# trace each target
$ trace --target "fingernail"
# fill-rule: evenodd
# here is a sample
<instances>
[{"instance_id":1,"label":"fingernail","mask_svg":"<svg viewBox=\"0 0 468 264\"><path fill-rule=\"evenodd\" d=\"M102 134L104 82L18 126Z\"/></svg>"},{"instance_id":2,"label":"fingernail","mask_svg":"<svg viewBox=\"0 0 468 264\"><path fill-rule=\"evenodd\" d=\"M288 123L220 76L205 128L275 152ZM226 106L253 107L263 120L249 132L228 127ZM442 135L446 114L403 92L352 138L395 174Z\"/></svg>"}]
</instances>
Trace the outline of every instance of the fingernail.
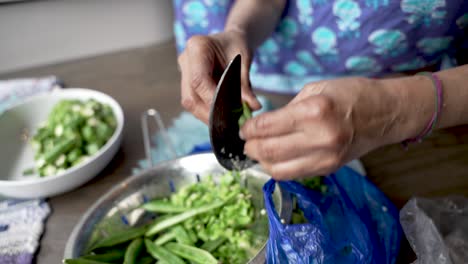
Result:
<instances>
[{"instance_id":1,"label":"fingernail","mask_svg":"<svg viewBox=\"0 0 468 264\"><path fill-rule=\"evenodd\" d=\"M246 140L245 139L241 130L239 130L239 136L242 140Z\"/></svg>"}]
</instances>

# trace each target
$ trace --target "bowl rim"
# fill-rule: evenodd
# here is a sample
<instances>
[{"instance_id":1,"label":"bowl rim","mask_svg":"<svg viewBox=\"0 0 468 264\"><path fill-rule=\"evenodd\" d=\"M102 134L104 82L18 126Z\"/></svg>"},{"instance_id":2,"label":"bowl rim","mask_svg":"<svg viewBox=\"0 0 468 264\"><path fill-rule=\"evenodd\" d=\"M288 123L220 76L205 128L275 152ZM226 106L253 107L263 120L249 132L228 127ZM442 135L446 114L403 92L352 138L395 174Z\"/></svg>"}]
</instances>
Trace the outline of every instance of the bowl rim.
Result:
<instances>
[{"instance_id":1,"label":"bowl rim","mask_svg":"<svg viewBox=\"0 0 468 264\"><path fill-rule=\"evenodd\" d=\"M4 180L0 179L0 186L7 187L9 186L14 187L26 186L34 184L50 182L60 178L66 177L75 173L84 167L88 166L104 153L108 151L118 140L122 134L125 119L122 107L114 98L109 95L99 91L86 88L76 88L73 87L69 88L65 88L55 89L48 92L38 94L27 98L15 104L7 109L6 111L10 111L15 108L25 105L40 99L59 94L67 94L82 93L87 95L91 98L96 98L91 95L98 95L105 98L110 101L113 105L111 105L112 108L117 121L117 126L113 134L109 139L104 146L101 147L98 151L83 162L75 166L71 167L60 173L44 177L34 177L30 179L12 180Z\"/></svg>"}]
</instances>

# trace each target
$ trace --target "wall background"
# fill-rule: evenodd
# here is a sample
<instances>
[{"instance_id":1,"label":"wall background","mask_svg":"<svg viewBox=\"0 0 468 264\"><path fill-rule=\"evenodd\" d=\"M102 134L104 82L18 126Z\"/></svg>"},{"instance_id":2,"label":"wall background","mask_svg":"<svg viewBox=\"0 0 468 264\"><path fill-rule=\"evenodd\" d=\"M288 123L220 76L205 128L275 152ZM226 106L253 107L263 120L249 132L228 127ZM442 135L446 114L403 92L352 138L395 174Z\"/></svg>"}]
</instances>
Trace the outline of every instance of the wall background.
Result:
<instances>
[{"instance_id":1,"label":"wall background","mask_svg":"<svg viewBox=\"0 0 468 264\"><path fill-rule=\"evenodd\" d=\"M173 17L172 0L52 0L40 1L34 0L9 4L0 4L0 72L3 73L35 66L54 63L136 47L145 46L170 40L172 36L172 21Z\"/></svg>"}]
</instances>

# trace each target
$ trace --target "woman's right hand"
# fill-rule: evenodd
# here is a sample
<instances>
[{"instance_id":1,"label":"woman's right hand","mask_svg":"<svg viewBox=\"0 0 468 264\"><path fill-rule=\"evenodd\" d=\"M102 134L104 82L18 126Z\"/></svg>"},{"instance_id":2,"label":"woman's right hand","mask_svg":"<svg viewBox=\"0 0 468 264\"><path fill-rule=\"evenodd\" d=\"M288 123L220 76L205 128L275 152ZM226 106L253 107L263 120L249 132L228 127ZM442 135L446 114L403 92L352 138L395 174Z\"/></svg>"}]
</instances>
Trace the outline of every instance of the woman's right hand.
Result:
<instances>
[{"instance_id":1,"label":"woman's right hand","mask_svg":"<svg viewBox=\"0 0 468 264\"><path fill-rule=\"evenodd\" d=\"M261 106L253 93L250 85L249 72L253 52L249 50L245 36L241 31L235 31L233 30L207 36L195 36L189 39L185 49L178 58L178 61L181 73L181 102L185 109L189 111L204 123L208 123L210 107L213 99L216 86L226 66L237 54L241 54L242 58L241 81L242 100L248 103L252 110L259 110Z\"/></svg>"}]
</instances>

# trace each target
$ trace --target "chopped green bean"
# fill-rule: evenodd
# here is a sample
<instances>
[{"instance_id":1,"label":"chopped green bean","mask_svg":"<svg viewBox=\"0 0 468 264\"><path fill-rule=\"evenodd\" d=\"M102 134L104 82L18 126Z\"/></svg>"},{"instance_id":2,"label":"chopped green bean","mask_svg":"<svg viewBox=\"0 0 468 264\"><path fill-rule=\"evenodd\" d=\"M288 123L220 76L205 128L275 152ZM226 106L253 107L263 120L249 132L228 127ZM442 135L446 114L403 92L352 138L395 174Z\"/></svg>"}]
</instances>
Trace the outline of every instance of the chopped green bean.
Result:
<instances>
[{"instance_id":1,"label":"chopped green bean","mask_svg":"<svg viewBox=\"0 0 468 264\"><path fill-rule=\"evenodd\" d=\"M28 176L34 174L36 172L34 168L29 168L25 170L24 169L23 174L24 176Z\"/></svg>"},{"instance_id":2,"label":"chopped green bean","mask_svg":"<svg viewBox=\"0 0 468 264\"><path fill-rule=\"evenodd\" d=\"M116 121L111 107L107 105L100 103L93 99L86 100L88 101L70 100L61 100L54 106L47 119L37 130L31 140L31 145L34 151L35 168L40 176L44 176L56 174L76 165L84 160L84 154L91 155L95 154L111 137L115 130L116 126Z\"/></svg>"}]
</instances>

